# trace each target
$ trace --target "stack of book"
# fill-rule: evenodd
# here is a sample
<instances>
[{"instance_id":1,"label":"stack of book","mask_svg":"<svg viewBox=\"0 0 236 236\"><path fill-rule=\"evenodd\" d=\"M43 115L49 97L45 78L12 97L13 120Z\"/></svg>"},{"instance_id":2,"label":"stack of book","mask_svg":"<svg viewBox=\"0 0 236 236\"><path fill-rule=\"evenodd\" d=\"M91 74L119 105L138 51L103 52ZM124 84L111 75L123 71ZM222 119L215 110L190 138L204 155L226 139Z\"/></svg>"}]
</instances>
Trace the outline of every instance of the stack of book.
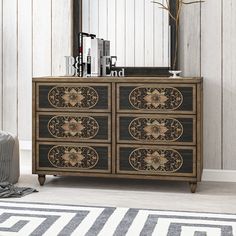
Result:
<instances>
[{"instance_id":1,"label":"stack of book","mask_svg":"<svg viewBox=\"0 0 236 236\"><path fill-rule=\"evenodd\" d=\"M79 76L101 76L102 74L102 58L105 56L109 57L110 55L110 41L98 38L94 35L89 34L85 33L80 33L79 36L79 63L78 67L79 72Z\"/></svg>"}]
</instances>

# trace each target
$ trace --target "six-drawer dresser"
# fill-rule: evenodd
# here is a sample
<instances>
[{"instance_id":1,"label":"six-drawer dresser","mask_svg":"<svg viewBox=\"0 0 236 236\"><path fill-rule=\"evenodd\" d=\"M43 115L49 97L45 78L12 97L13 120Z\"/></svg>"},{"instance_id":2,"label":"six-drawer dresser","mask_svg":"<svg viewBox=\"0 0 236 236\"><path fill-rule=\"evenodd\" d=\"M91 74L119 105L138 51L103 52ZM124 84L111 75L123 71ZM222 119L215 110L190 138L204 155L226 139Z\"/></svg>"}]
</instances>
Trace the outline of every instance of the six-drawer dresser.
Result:
<instances>
[{"instance_id":1,"label":"six-drawer dresser","mask_svg":"<svg viewBox=\"0 0 236 236\"><path fill-rule=\"evenodd\" d=\"M196 190L197 182L201 181L202 167L202 78L181 78L175 79L156 77L129 77L117 78L105 77L89 78L67 77L43 77L41 78L33 78L33 173L37 174L40 185L44 184L46 175L69 175L147 179L177 180L188 181L192 192Z\"/></svg>"}]
</instances>

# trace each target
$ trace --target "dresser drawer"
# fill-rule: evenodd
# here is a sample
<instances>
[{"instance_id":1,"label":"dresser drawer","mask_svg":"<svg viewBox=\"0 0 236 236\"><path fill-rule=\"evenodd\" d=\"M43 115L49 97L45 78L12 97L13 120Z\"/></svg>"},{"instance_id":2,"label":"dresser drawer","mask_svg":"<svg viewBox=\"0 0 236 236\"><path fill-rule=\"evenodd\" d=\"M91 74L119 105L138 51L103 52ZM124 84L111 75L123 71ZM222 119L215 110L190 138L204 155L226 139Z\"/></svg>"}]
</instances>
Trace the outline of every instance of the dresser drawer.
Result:
<instances>
[{"instance_id":1,"label":"dresser drawer","mask_svg":"<svg viewBox=\"0 0 236 236\"><path fill-rule=\"evenodd\" d=\"M102 111L106 112L111 110L110 104L110 100L111 88L110 84L104 83L97 84L95 83L91 84L87 83L58 83L54 84L50 83L37 83L36 90L37 94L36 96L37 100L36 102L37 106L37 110L56 110L75 111L84 111L89 110L98 111Z\"/></svg>"},{"instance_id":2,"label":"dresser drawer","mask_svg":"<svg viewBox=\"0 0 236 236\"><path fill-rule=\"evenodd\" d=\"M38 112L37 115L37 125L36 129L37 131L37 140L42 140L73 141L100 142L102 141L107 142L111 142L111 123L110 114L96 113L93 115L86 113L56 113Z\"/></svg>"},{"instance_id":3,"label":"dresser drawer","mask_svg":"<svg viewBox=\"0 0 236 236\"><path fill-rule=\"evenodd\" d=\"M117 150L117 173L129 174L152 175L158 175L181 176L187 176L196 177L196 151L195 147L182 147L172 146L168 147L140 145L141 146L118 145Z\"/></svg>"},{"instance_id":4,"label":"dresser drawer","mask_svg":"<svg viewBox=\"0 0 236 236\"><path fill-rule=\"evenodd\" d=\"M36 158L36 170L62 171L71 172L104 172L111 173L111 149L110 145L102 144L78 144L56 143L37 143L36 148L37 153Z\"/></svg>"},{"instance_id":5,"label":"dresser drawer","mask_svg":"<svg viewBox=\"0 0 236 236\"><path fill-rule=\"evenodd\" d=\"M130 143L165 144L169 144L176 145L174 144L189 145L196 145L196 119L194 115L154 115L150 114L140 115L127 115L123 114L117 116L117 138L118 142L123 143Z\"/></svg>"},{"instance_id":6,"label":"dresser drawer","mask_svg":"<svg viewBox=\"0 0 236 236\"><path fill-rule=\"evenodd\" d=\"M140 110L146 113L157 113L187 113L196 114L196 89L195 85L187 84L180 85L170 84L152 84L154 83L146 84L123 84L117 84L117 91L118 97L117 102L118 112L140 112Z\"/></svg>"}]
</instances>

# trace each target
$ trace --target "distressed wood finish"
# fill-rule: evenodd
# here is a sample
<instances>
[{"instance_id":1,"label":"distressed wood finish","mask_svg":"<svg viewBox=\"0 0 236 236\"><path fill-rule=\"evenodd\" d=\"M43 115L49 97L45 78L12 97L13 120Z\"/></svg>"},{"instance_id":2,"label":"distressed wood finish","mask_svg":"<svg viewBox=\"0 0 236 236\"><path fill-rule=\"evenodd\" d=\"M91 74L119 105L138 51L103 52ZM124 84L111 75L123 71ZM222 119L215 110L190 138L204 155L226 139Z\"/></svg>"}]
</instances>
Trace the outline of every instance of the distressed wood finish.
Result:
<instances>
[{"instance_id":1,"label":"distressed wood finish","mask_svg":"<svg viewBox=\"0 0 236 236\"><path fill-rule=\"evenodd\" d=\"M0 129L3 129L3 98L3 67L3 54L2 56L3 48L3 20L1 16L0 18ZM0 8L0 14L2 17L3 13L3 5L1 1Z\"/></svg>"},{"instance_id":2,"label":"distressed wood finish","mask_svg":"<svg viewBox=\"0 0 236 236\"><path fill-rule=\"evenodd\" d=\"M32 128L31 123L31 104L32 98L31 93L32 95L31 85L30 81L32 76L32 16L32 0L27 0L23 1L18 1L18 134L20 140L24 140L31 139L31 132ZM27 123L27 129L25 128Z\"/></svg>"},{"instance_id":3,"label":"distressed wood finish","mask_svg":"<svg viewBox=\"0 0 236 236\"><path fill-rule=\"evenodd\" d=\"M209 148L204 148L204 157L204 167L206 169L222 169L222 111L222 43L222 21L221 16L222 6L222 2L227 2L229 1L217 0L207 0L202 4L201 13L201 42L202 40L201 49L201 72L204 77L204 98L204 117L203 115L205 129L203 129L204 137L204 145ZM225 26L228 27L231 25L228 21ZM225 71L229 72L229 67ZM230 148L234 146L232 144ZM224 45L228 45L228 43Z\"/></svg>"},{"instance_id":4,"label":"distressed wood finish","mask_svg":"<svg viewBox=\"0 0 236 236\"><path fill-rule=\"evenodd\" d=\"M236 147L235 143L236 137L236 133L234 127L234 123L236 119L236 112L235 108L236 100L235 92L236 80L235 81L236 75L235 65L236 63L236 27L236 17L235 13L236 7L236 2L233 0L229 0L227 1L223 1L223 6L224 26L223 24L224 32L223 37L224 41L223 52L223 98L223 108L222 115L223 113L222 128L223 141L222 152L224 158L222 162L224 170L225 169L235 170L236 166L236 158L235 160Z\"/></svg>"},{"instance_id":5,"label":"distressed wood finish","mask_svg":"<svg viewBox=\"0 0 236 236\"><path fill-rule=\"evenodd\" d=\"M179 69L183 71L182 76L201 76L201 4L194 4L189 6L183 6L183 10L180 18L179 37L178 60L179 58Z\"/></svg>"},{"instance_id":6,"label":"distressed wood finish","mask_svg":"<svg viewBox=\"0 0 236 236\"><path fill-rule=\"evenodd\" d=\"M36 119L37 140L65 141L76 142L111 142L111 132L110 134L111 126L111 121L110 114L102 113L60 113L38 112ZM81 121L81 129L78 129L76 126L80 123L78 122ZM75 127L71 127L72 129L70 130L70 126L75 126ZM77 133L81 133L80 135Z\"/></svg>"},{"instance_id":7,"label":"distressed wood finish","mask_svg":"<svg viewBox=\"0 0 236 236\"><path fill-rule=\"evenodd\" d=\"M95 83L91 84L87 83L78 83L74 84L66 82L62 84L48 83L43 83L37 84L37 95L39 98L37 101L37 110L42 111L55 111L59 109L62 111L88 111L90 110L102 112L106 112L111 111L111 107L110 94L111 93L110 84L105 83L99 84ZM82 105L76 102L76 98L70 98L70 96L77 96L82 96L80 102L86 103ZM86 105L87 101L91 100L94 97L93 101ZM54 95L56 91L57 95Z\"/></svg>"},{"instance_id":8,"label":"distressed wood finish","mask_svg":"<svg viewBox=\"0 0 236 236\"><path fill-rule=\"evenodd\" d=\"M18 109L17 104L17 94L18 96L17 88L18 84L17 79L17 72L18 68L17 63L17 2L13 0L3 1L3 15L2 15L4 32L2 41L3 51L3 87L4 85L3 94L3 109L4 113L3 114L3 130L9 131L10 133L17 134L18 130L18 126L16 116L17 118L17 113Z\"/></svg>"},{"instance_id":9,"label":"distressed wood finish","mask_svg":"<svg viewBox=\"0 0 236 236\"><path fill-rule=\"evenodd\" d=\"M180 180L191 182L191 192L195 191L195 183L201 180L202 166L202 78L182 78L178 79L143 77L112 78L43 77L45 78L33 78L33 173L40 175L39 180L41 185L44 181L43 175L47 174L58 175L69 175L153 179ZM53 87L80 87L84 85L97 89L98 94L104 94L100 88L106 88L105 97L97 96L107 104L106 109L102 106L81 110L72 101L72 107L64 108L53 108L44 102L51 96L50 92ZM175 96L184 104L175 110L159 109L154 112L147 109L125 109L129 101L130 94L138 96L141 102L147 100L156 109L159 103L164 107L169 106L168 99L175 103ZM95 162L96 157L86 160L86 153L82 147L85 147L93 153L98 153L99 161ZM133 90L140 88L146 78L145 86L152 89L144 92L144 96L140 96L143 91L132 94ZM87 137L91 130L92 118L100 128L98 132L91 132L91 137ZM119 92L124 88L129 88L125 96ZM91 122L83 122L82 118L90 118ZM84 99L83 93L79 93L80 100ZM178 89L179 93L172 93L173 89ZM166 93L165 88L171 88ZM69 125L73 120L73 127ZM97 125L93 125L95 131ZM159 92L155 91L161 88ZM171 96L167 97L169 92Z\"/></svg>"},{"instance_id":10,"label":"distressed wood finish","mask_svg":"<svg viewBox=\"0 0 236 236\"><path fill-rule=\"evenodd\" d=\"M34 54L33 63L33 76L39 76L52 75L52 23L51 19L52 15L52 1L46 0L35 0L32 2L33 6L33 56Z\"/></svg>"},{"instance_id":11,"label":"distressed wood finish","mask_svg":"<svg viewBox=\"0 0 236 236\"><path fill-rule=\"evenodd\" d=\"M73 7L73 0L52 0L52 17L51 15L52 26L51 30L52 32L51 39L52 45L51 43L52 63L52 74L55 75L64 75L66 74L65 67L65 56L68 56L73 55L72 45L72 41L73 35L72 36L73 28L72 30L73 25L73 21L71 15L71 14Z\"/></svg>"}]
</instances>

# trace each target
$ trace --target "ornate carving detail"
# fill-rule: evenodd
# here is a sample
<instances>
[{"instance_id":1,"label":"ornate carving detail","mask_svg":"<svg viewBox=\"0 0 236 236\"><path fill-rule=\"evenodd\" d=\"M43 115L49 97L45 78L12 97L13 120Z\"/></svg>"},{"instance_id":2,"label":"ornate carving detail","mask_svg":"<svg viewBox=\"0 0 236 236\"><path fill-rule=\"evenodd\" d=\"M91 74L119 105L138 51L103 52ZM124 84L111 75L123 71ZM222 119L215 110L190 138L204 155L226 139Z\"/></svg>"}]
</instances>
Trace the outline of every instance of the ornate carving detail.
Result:
<instances>
[{"instance_id":1,"label":"ornate carving detail","mask_svg":"<svg viewBox=\"0 0 236 236\"><path fill-rule=\"evenodd\" d=\"M99 125L96 120L92 117L88 117L84 116L80 117L76 116L53 116L48 123L48 130L52 136L56 137L57 138L73 138L90 139L96 136L99 130Z\"/></svg>"},{"instance_id":2,"label":"ornate carving detail","mask_svg":"<svg viewBox=\"0 0 236 236\"><path fill-rule=\"evenodd\" d=\"M131 105L136 109L151 110L175 110L182 104L183 100L183 96L179 90L175 88L171 87L138 87L134 89L133 89L129 96L129 100Z\"/></svg>"},{"instance_id":3,"label":"ornate carving detail","mask_svg":"<svg viewBox=\"0 0 236 236\"><path fill-rule=\"evenodd\" d=\"M172 118L161 118L157 119L149 118L137 118L133 120L132 121L129 126L129 132L132 137L137 140L142 141L175 141L179 139L182 135L183 131L183 127L181 123L177 120Z\"/></svg>"},{"instance_id":4,"label":"ornate carving detail","mask_svg":"<svg viewBox=\"0 0 236 236\"><path fill-rule=\"evenodd\" d=\"M129 162L132 167L136 170L141 171L153 171L158 173L159 172L175 172L179 170L183 164L183 159L179 152L175 150L171 149L148 149L138 148L140 149L136 149L130 154L129 158Z\"/></svg>"},{"instance_id":5,"label":"ornate carving detail","mask_svg":"<svg viewBox=\"0 0 236 236\"><path fill-rule=\"evenodd\" d=\"M63 87L57 86L51 89L48 94L48 100L53 107L60 108L76 108L89 109L93 107L98 103L99 97L97 91L93 88L88 86L78 87L67 86Z\"/></svg>"},{"instance_id":6,"label":"ornate carving detail","mask_svg":"<svg viewBox=\"0 0 236 236\"><path fill-rule=\"evenodd\" d=\"M68 146L53 146L55 147L51 148L48 154L48 159L52 165L58 168L71 168L86 169L90 169L96 166L97 163L99 159L99 157L97 153L93 148L89 147Z\"/></svg>"}]
</instances>

